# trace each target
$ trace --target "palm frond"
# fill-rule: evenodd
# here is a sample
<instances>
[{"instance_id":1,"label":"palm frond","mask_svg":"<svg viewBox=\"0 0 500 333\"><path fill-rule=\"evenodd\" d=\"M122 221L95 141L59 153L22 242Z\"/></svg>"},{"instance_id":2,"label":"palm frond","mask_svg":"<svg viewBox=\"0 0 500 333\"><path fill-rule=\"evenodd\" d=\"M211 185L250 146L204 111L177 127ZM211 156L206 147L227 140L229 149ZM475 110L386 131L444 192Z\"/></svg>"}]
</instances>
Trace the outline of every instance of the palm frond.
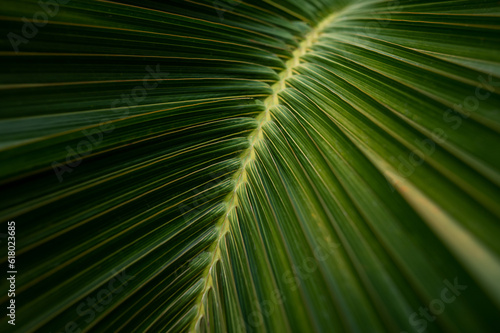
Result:
<instances>
[{"instance_id":1,"label":"palm frond","mask_svg":"<svg viewBox=\"0 0 500 333\"><path fill-rule=\"evenodd\" d=\"M5 0L1 7L1 99L0 186L4 197L0 205L2 231L12 219L16 227L16 327L1 319L2 331L35 332L179 332L183 331L220 332L497 332L500 303L500 204L500 109L500 6L498 1L482 0L425 1L239 0L110 1L84 0L38 2ZM0 302L6 308L11 298L2 292ZM0 258L6 268L9 257L4 250ZM3 279L1 290L9 290L8 280Z\"/></svg>"}]
</instances>

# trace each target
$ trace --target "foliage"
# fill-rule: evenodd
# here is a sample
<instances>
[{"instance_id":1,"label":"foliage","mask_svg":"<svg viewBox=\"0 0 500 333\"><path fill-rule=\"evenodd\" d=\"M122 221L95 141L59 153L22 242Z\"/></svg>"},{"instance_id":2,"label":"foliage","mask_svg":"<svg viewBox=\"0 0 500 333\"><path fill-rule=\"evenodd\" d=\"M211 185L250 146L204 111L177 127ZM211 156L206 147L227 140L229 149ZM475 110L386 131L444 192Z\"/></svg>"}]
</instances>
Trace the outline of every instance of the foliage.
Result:
<instances>
[{"instance_id":1,"label":"foliage","mask_svg":"<svg viewBox=\"0 0 500 333\"><path fill-rule=\"evenodd\" d=\"M500 4L496 1L449 0L351 1L329 0L223 0L115 1L82 0L41 2L4 0L1 6L1 116L0 170L2 231L9 220L15 220L18 270L16 298L17 312L16 331L173 332L192 330L204 332L286 332L497 332L500 301L500 186ZM5 316L0 324L3 331L12 329ZM8 297L2 292L0 303L7 307ZM100 304L89 305L89 298L96 298ZM424 315L420 307L435 309Z\"/></svg>"}]
</instances>

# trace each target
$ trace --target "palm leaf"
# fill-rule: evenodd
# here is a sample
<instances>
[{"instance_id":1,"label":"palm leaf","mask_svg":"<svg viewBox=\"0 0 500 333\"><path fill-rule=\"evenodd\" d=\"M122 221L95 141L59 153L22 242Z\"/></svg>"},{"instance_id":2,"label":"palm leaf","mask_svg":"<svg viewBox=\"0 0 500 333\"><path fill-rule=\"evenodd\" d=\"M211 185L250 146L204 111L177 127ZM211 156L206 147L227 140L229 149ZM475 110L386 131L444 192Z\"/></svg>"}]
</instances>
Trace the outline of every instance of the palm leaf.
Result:
<instances>
[{"instance_id":1,"label":"palm leaf","mask_svg":"<svg viewBox=\"0 0 500 333\"><path fill-rule=\"evenodd\" d=\"M500 156L497 151L500 144L500 4L487 0L419 1L250 0L142 1L5 1L1 5L1 100L0 182L3 196L0 211L3 231L12 220L16 227L16 326L2 318L2 331L36 332L179 332L283 332L497 332L500 303L500 224ZM0 302L6 308L12 298L3 292ZM5 268L9 259L6 249L1 255ZM10 289L4 278L1 290Z\"/></svg>"}]
</instances>

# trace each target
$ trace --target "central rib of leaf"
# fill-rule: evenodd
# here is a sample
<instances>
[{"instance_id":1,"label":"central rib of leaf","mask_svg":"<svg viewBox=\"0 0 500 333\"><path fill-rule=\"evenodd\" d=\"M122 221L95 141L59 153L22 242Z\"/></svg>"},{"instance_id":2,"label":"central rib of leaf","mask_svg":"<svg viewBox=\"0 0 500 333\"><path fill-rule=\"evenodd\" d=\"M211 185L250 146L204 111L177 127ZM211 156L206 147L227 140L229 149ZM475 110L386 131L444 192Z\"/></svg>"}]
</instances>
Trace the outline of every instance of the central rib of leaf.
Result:
<instances>
[{"instance_id":1,"label":"central rib of leaf","mask_svg":"<svg viewBox=\"0 0 500 333\"><path fill-rule=\"evenodd\" d=\"M285 64L285 69L279 74L280 80L271 86L272 94L264 100L265 110L256 117L258 127L249 134L248 139L250 146L240 155L241 165L234 175L233 180L235 184L233 191L227 195L224 201L225 209L225 215L217 222L215 227L219 235L209 251L212 255L211 262L203 274L205 279L204 287L197 300L198 310L191 327L191 331L195 331L195 325L199 320L203 313L203 297L212 286L212 277L211 272L216 263L221 258L220 244L227 232L229 232L229 225L230 215L238 205L238 189L247 182L247 169L255 160L255 147L259 145L264 139L263 132L267 123L271 121L271 110L280 104L278 94L286 88L286 81L294 75L294 70L300 63L301 57L305 55L318 38L324 29L338 16L338 12L328 16L306 34L296 49L292 52L292 56Z\"/></svg>"}]
</instances>

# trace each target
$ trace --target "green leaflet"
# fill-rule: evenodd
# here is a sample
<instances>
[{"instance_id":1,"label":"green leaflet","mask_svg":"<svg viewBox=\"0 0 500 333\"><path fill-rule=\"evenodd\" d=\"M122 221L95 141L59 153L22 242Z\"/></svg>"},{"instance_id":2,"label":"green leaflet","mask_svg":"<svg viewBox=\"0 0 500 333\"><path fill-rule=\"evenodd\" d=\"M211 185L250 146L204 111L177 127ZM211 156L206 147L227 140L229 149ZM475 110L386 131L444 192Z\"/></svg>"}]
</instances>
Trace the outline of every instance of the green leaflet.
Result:
<instances>
[{"instance_id":1,"label":"green leaflet","mask_svg":"<svg viewBox=\"0 0 500 333\"><path fill-rule=\"evenodd\" d=\"M500 156L495 148L500 146L500 7L496 1L338 1L330 0L296 1L114 1L74 0L65 3L7 0L0 6L1 56L4 65L0 83L0 139L1 232L7 229L7 221L16 221L16 326L8 325L8 316L1 319L2 332L179 332L183 331L218 332L497 332L500 303L500 224ZM2 291L0 302L6 308L10 298ZM7 251L5 246L0 259L7 267ZM9 283L3 278L0 290L9 290Z\"/></svg>"}]
</instances>

